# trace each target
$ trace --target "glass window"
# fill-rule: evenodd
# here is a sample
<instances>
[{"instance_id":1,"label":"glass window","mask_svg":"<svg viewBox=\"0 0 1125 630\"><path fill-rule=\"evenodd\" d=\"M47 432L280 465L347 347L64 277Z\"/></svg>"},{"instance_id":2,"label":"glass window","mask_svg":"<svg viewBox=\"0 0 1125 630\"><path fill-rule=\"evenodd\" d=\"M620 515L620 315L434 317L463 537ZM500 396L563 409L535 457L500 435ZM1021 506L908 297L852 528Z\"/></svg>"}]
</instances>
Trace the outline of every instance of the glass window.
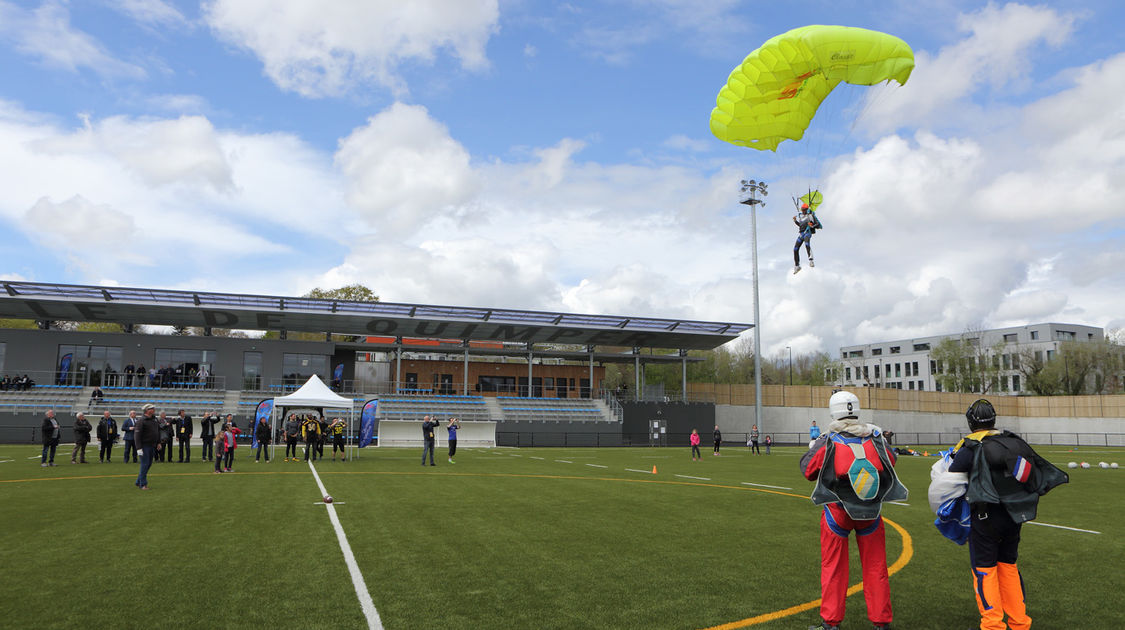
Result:
<instances>
[{"instance_id":1,"label":"glass window","mask_svg":"<svg viewBox=\"0 0 1125 630\"><path fill-rule=\"evenodd\" d=\"M915 382L913 381L909 381L909 390L914 390L915 388Z\"/></svg>"},{"instance_id":2,"label":"glass window","mask_svg":"<svg viewBox=\"0 0 1125 630\"><path fill-rule=\"evenodd\" d=\"M916 376L919 375L919 366L918 362L914 361L912 365L913 374Z\"/></svg>"},{"instance_id":3,"label":"glass window","mask_svg":"<svg viewBox=\"0 0 1125 630\"><path fill-rule=\"evenodd\" d=\"M895 377L897 378L901 378L901 364L897 363L895 365Z\"/></svg>"},{"instance_id":4,"label":"glass window","mask_svg":"<svg viewBox=\"0 0 1125 630\"><path fill-rule=\"evenodd\" d=\"M1011 369L1011 360L1009 354L1003 354L1001 358L1002 358L1002 366L1005 371Z\"/></svg>"},{"instance_id":5,"label":"glass window","mask_svg":"<svg viewBox=\"0 0 1125 630\"><path fill-rule=\"evenodd\" d=\"M880 365L875 365L874 368L874 375L876 379L880 379Z\"/></svg>"},{"instance_id":6,"label":"glass window","mask_svg":"<svg viewBox=\"0 0 1125 630\"><path fill-rule=\"evenodd\" d=\"M869 379L869 368L866 364L863 367L863 377L865 380Z\"/></svg>"},{"instance_id":7,"label":"glass window","mask_svg":"<svg viewBox=\"0 0 1125 630\"><path fill-rule=\"evenodd\" d=\"M912 376L910 363L905 363L905 376L909 377Z\"/></svg>"},{"instance_id":8,"label":"glass window","mask_svg":"<svg viewBox=\"0 0 1125 630\"><path fill-rule=\"evenodd\" d=\"M1064 341L1075 340L1076 336L1074 332L1070 331L1056 330L1056 339Z\"/></svg>"},{"instance_id":9,"label":"glass window","mask_svg":"<svg viewBox=\"0 0 1125 630\"><path fill-rule=\"evenodd\" d=\"M60 345L57 355L55 385L86 385L115 386L119 384L122 370L122 348L114 346L96 346Z\"/></svg>"},{"instance_id":10,"label":"glass window","mask_svg":"<svg viewBox=\"0 0 1125 630\"><path fill-rule=\"evenodd\" d=\"M244 354L243 377L243 389L253 390L257 390L261 389L262 367L262 352L256 352L246 351Z\"/></svg>"},{"instance_id":11,"label":"glass window","mask_svg":"<svg viewBox=\"0 0 1125 630\"><path fill-rule=\"evenodd\" d=\"M1012 380L1012 392L1020 392L1020 375L1013 375Z\"/></svg>"},{"instance_id":12,"label":"glass window","mask_svg":"<svg viewBox=\"0 0 1125 630\"><path fill-rule=\"evenodd\" d=\"M851 381L851 371L852 371L851 367L846 367L845 370L845 380L847 381Z\"/></svg>"},{"instance_id":13,"label":"glass window","mask_svg":"<svg viewBox=\"0 0 1125 630\"><path fill-rule=\"evenodd\" d=\"M876 348L872 350L872 355L874 356L878 356L882 355L882 349L880 348Z\"/></svg>"},{"instance_id":14,"label":"glass window","mask_svg":"<svg viewBox=\"0 0 1125 630\"><path fill-rule=\"evenodd\" d=\"M282 371L285 384L300 386L312 375L316 375L325 382L330 382L328 355L301 354L295 353L284 353ZM417 382L417 375L414 380Z\"/></svg>"},{"instance_id":15,"label":"glass window","mask_svg":"<svg viewBox=\"0 0 1125 630\"><path fill-rule=\"evenodd\" d=\"M917 386L918 391L923 391L924 389L924 381L918 381L918 388Z\"/></svg>"},{"instance_id":16,"label":"glass window","mask_svg":"<svg viewBox=\"0 0 1125 630\"><path fill-rule=\"evenodd\" d=\"M1037 340L1039 339L1039 335L1038 331L1030 331L1030 336L1031 340Z\"/></svg>"},{"instance_id":17,"label":"glass window","mask_svg":"<svg viewBox=\"0 0 1125 630\"><path fill-rule=\"evenodd\" d=\"M1018 338L1016 333L1012 333L1008 334L1004 334L1003 339L1005 343L1012 343L1017 342Z\"/></svg>"},{"instance_id":18,"label":"glass window","mask_svg":"<svg viewBox=\"0 0 1125 630\"><path fill-rule=\"evenodd\" d=\"M919 343L913 346L915 352L930 350L930 343Z\"/></svg>"},{"instance_id":19,"label":"glass window","mask_svg":"<svg viewBox=\"0 0 1125 630\"><path fill-rule=\"evenodd\" d=\"M151 385L159 387L204 387L213 385L213 379L209 377L213 371L213 366L217 358L217 352L213 350L179 349L155 348L153 367L156 371L156 378Z\"/></svg>"},{"instance_id":20,"label":"glass window","mask_svg":"<svg viewBox=\"0 0 1125 630\"><path fill-rule=\"evenodd\" d=\"M899 346L892 346L894 347L890 347L890 353L892 354L896 354L900 353L901 347Z\"/></svg>"}]
</instances>

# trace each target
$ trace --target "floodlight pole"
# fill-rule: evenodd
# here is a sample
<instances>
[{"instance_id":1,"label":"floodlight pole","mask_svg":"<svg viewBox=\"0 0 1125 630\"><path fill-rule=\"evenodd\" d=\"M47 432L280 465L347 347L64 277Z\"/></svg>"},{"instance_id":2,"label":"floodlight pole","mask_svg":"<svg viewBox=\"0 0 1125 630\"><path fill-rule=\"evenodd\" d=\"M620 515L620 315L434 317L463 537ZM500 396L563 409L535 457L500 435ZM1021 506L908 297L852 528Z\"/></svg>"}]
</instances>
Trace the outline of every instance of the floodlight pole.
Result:
<instances>
[{"instance_id":1,"label":"floodlight pole","mask_svg":"<svg viewBox=\"0 0 1125 630\"><path fill-rule=\"evenodd\" d=\"M742 198L739 203L749 206L751 211L751 232L754 299L754 361L755 383L755 422L761 429L763 425L761 417L762 411L761 370L760 357L761 350L760 339L760 316L756 216L756 205L765 205L765 201L757 198L759 193L763 196L768 196L768 183L751 180L741 180L741 186Z\"/></svg>"}]
</instances>

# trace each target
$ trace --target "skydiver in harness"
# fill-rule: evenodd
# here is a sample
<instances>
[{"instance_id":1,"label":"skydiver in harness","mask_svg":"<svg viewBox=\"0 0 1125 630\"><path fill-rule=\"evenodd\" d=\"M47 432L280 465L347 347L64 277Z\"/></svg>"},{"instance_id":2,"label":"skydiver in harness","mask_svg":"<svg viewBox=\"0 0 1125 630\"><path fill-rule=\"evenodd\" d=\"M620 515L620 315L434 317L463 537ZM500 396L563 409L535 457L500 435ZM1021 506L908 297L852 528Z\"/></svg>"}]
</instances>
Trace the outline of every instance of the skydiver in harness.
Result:
<instances>
[{"instance_id":1,"label":"skydiver in harness","mask_svg":"<svg viewBox=\"0 0 1125 630\"><path fill-rule=\"evenodd\" d=\"M810 210L808 202L801 204L799 214L792 218L799 231L799 235L793 247L794 265L793 274L798 273L801 269L799 261L799 253L802 242L804 243L810 267L816 267L811 252L811 238L817 229L824 229L814 211Z\"/></svg>"}]
</instances>

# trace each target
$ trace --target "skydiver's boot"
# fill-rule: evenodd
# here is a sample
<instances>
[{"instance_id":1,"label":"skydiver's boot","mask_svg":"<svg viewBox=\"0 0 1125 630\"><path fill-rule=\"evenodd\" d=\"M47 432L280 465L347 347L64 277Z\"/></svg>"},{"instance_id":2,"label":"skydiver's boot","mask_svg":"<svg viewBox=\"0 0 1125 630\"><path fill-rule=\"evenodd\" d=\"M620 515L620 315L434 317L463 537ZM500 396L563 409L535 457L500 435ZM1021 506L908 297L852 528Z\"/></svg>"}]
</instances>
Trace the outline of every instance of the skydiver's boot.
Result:
<instances>
[{"instance_id":1,"label":"skydiver's boot","mask_svg":"<svg viewBox=\"0 0 1125 630\"><path fill-rule=\"evenodd\" d=\"M1002 607L1007 616L1007 622L1010 630L1026 630L1031 627L1031 619L1026 613L1024 598L1024 590L1022 578L1015 563L997 563L997 569L1002 600Z\"/></svg>"},{"instance_id":2,"label":"skydiver's boot","mask_svg":"<svg viewBox=\"0 0 1125 630\"><path fill-rule=\"evenodd\" d=\"M793 271L793 273L794 275L798 273L801 269L802 268L798 265L795 265Z\"/></svg>"},{"instance_id":3,"label":"skydiver's boot","mask_svg":"<svg viewBox=\"0 0 1125 630\"><path fill-rule=\"evenodd\" d=\"M809 260L809 266L811 267L815 267L815 263L813 258L810 255Z\"/></svg>"}]
</instances>

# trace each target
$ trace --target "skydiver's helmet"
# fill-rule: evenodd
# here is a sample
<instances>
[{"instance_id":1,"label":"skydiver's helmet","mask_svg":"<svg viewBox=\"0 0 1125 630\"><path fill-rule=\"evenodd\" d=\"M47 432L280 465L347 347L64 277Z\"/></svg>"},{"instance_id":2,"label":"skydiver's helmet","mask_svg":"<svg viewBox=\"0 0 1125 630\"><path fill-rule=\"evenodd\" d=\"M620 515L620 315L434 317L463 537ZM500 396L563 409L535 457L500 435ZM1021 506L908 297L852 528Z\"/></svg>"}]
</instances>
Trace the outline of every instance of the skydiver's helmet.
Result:
<instances>
[{"instance_id":1,"label":"skydiver's helmet","mask_svg":"<svg viewBox=\"0 0 1125 630\"><path fill-rule=\"evenodd\" d=\"M967 410L966 415L969 427L972 432L993 428L995 424L996 413L994 408L988 400L984 399L978 399Z\"/></svg>"},{"instance_id":2,"label":"skydiver's helmet","mask_svg":"<svg viewBox=\"0 0 1125 630\"><path fill-rule=\"evenodd\" d=\"M850 417L858 419L860 408L859 399L852 392L841 391L832 395L829 402L830 417L834 420L838 420L842 418Z\"/></svg>"},{"instance_id":3,"label":"skydiver's helmet","mask_svg":"<svg viewBox=\"0 0 1125 630\"><path fill-rule=\"evenodd\" d=\"M809 204L807 203L802 203L800 208L802 212L808 212L809 210Z\"/></svg>"}]
</instances>

